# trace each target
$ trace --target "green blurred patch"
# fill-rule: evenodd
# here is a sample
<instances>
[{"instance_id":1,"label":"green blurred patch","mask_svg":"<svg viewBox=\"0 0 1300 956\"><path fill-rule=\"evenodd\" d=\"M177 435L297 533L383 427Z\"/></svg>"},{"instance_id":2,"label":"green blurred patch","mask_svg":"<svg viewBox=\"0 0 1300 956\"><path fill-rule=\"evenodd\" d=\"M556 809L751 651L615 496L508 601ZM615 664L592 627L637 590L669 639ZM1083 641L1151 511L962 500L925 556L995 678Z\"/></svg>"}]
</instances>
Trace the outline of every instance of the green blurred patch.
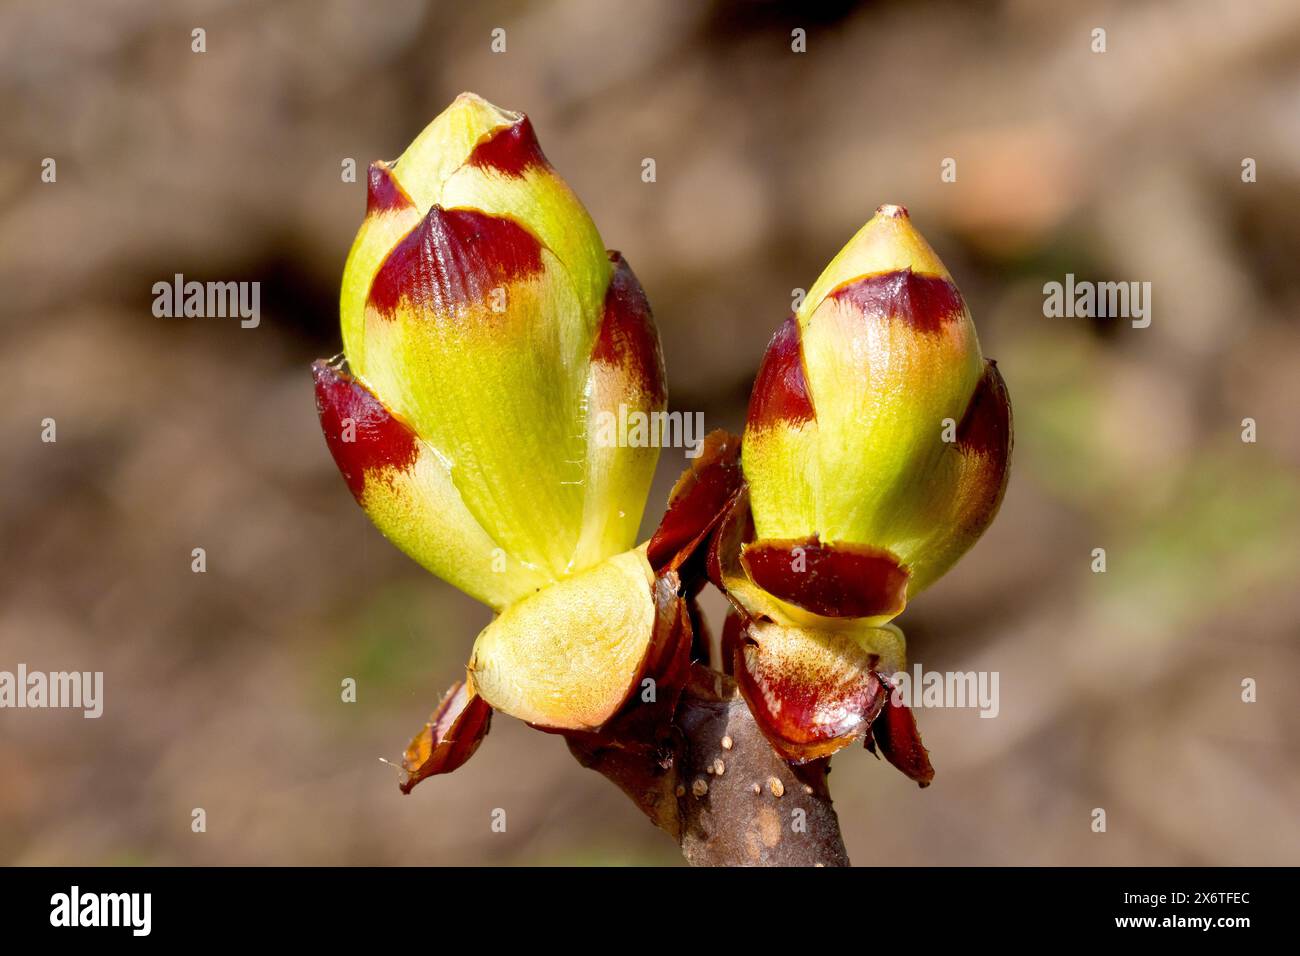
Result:
<instances>
[{"instance_id":1,"label":"green blurred patch","mask_svg":"<svg viewBox=\"0 0 1300 956\"><path fill-rule=\"evenodd\" d=\"M1025 332L1003 344L1000 367L1011 376L1008 382L1014 408L1015 424L1014 470L1027 468L1056 498L1079 507L1088 507L1105 495L1116 479L1108 472L1107 455L1095 427L1102 406L1098 346L1084 331L1057 324L1049 330Z\"/></svg>"},{"instance_id":2,"label":"green blurred patch","mask_svg":"<svg viewBox=\"0 0 1300 956\"><path fill-rule=\"evenodd\" d=\"M1265 445L1241 443L1235 435L1205 444L1139 474L1109 446L1099 424L1110 396L1106 347L1084 331L1059 324L1045 330L1027 329L1003 347L1015 412L1016 441L1014 470L1029 474L1053 497L1088 514L1096 522L1107 552L1107 574L1090 576L1089 588L1121 620L1143 619L1174 630L1190 620L1230 610L1246 601L1267 601L1278 589L1293 588L1300 566L1300 478L1287 463L1273 458Z\"/></svg>"},{"instance_id":3,"label":"green blurred patch","mask_svg":"<svg viewBox=\"0 0 1300 956\"><path fill-rule=\"evenodd\" d=\"M1119 572L1117 579L1107 582L1106 589L1118 601L1139 602L1174 625L1218 611L1229 610L1243 601L1266 601L1277 589L1291 589L1300 571L1300 477L1257 444L1227 443L1199 452L1181 482L1173 502L1129 525L1124 541L1112 551L1110 572Z\"/></svg>"},{"instance_id":4,"label":"green blurred patch","mask_svg":"<svg viewBox=\"0 0 1300 956\"><path fill-rule=\"evenodd\" d=\"M448 685L460 676L478 627L463 612L454 594L443 594L443 588L426 577L394 580L374 589L367 600L351 609L333 632L333 636L317 658L318 680L329 685L334 691L319 698L327 704L340 698L342 678L349 677L356 679L358 705L417 694L428 699L431 708ZM344 711L331 705L323 708L339 716Z\"/></svg>"}]
</instances>

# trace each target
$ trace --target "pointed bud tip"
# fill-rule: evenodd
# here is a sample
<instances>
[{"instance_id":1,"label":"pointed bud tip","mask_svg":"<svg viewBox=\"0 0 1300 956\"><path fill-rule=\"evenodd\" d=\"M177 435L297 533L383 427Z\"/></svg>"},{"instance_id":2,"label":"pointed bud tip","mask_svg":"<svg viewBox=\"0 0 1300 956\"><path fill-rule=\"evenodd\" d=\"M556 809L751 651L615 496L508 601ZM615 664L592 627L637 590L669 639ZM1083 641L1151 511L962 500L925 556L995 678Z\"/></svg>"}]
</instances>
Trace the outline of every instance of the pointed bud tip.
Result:
<instances>
[{"instance_id":1,"label":"pointed bud tip","mask_svg":"<svg viewBox=\"0 0 1300 956\"><path fill-rule=\"evenodd\" d=\"M391 211L413 208L413 203L393 174L390 164L382 161L374 161L369 165L367 188L367 216L382 214Z\"/></svg>"},{"instance_id":2,"label":"pointed bud tip","mask_svg":"<svg viewBox=\"0 0 1300 956\"><path fill-rule=\"evenodd\" d=\"M472 136L470 146L474 137L485 138L495 132L515 125L526 118L523 113L500 107L473 91L463 91L429 125L421 135L439 127L445 130L459 125Z\"/></svg>"},{"instance_id":3,"label":"pointed bud tip","mask_svg":"<svg viewBox=\"0 0 1300 956\"><path fill-rule=\"evenodd\" d=\"M423 211L439 200L445 183L469 158L479 144L499 131L513 126L523 120L523 114L503 110L474 93L463 92L424 128L396 161L388 164L388 168L417 208Z\"/></svg>"},{"instance_id":4,"label":"pointed bud tip","mask_svg":"<svg viewBox=\"0 0 1300 956\"><path fill-rule=\"evenodd\" d=\"M806 320L834 290L863 279L894 272L911 272L924 277L951 281L950 273L922 235L913 225L906 207L898 204L885 204L878 207L875 214L849 241L828 265L809 291L797 313L801 323Z\"/></svg>"},{"instance_id":5,"label":"pointed bud tip","mask_svg":"<svg viewBox=\"0 0 1300 956\"><path fill-rule=\"evenodd\" d=\"M523 113L510 110L499 107L482 96L472 91L462 91L453 101L449 109L473 110L484 115L495 115L506 121L507 125L517 122L524 117Z\"/></svg>"},{"instance_id":6,"label":"pointed bud tip","mask_svg":"<svg viewBox=\"0 0 1300 956\"><path fill-rule=\"evenodd\" d=\"M338 375L331 365L329 361L324 359L318 359L312 363L311 368L314 381L319 385L330 380Z\"/></svg>"}]
</instances>

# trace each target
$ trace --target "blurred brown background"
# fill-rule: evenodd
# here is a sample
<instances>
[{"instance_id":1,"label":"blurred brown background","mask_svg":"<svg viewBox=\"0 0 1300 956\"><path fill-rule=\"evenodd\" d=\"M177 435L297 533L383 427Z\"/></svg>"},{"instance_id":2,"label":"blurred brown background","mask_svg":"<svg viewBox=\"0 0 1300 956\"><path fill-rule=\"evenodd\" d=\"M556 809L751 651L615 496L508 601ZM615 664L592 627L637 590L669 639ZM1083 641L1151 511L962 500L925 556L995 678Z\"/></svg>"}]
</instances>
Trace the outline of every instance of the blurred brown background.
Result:
<instances>
[{"instance_id":1,"label":"blurred brown background","mask_svg":"<svg viewBox=\"0 0 1300 956\"><path fill-rule=\"evenodd\" d=\"M548 155L638 273L657 313L675 407L738 430L759 355L791 302L881 202L904 202L956 277L1016 403L1016 460L1002 516L974 551L899 620L926 669L1000 671L1001 715L925 710L918 716L939 775L926 792L857 749L836 758L832 786L856 864L1227 864L1300 862L1300 740L1296 732L1300 588L1300 323L1300 6L1293 2L823 3L815 15L778 3L87 2L29 2L0 7L0 306L6 345L0 509L0 669L104 670L106 714L96 722L66 711L0 711L0 861L12 863L678 863L676 849L603 779L576 766L561 742L502 716L470 765L403 798L388 767L460 668L487 613L388 546L352 501L317 429L308 362L339 351L336 297L343 261L364 208L364 184L341 182L340 162L391 158L462 89L531 114ZM1083 279L1153 282L1153 324L1043 318L1041 285L1070 272ZM191 279L262 281L262 326L244 331L234 319L155 319L150 286L179 272ZM665 452L645 521L652 528L683 456ZM358 679L358 703L340 702L340 680ZM191 573L191 548L207 548L208 573ZM1259 681L1259 702L1240 702L1242 678ZM1090 573L1094 547L1107 548L1108 573ZM1108 832L1090 832L1092 808L1108 810ZM1259 422L1256 445L1239 440L1245 416ZM57 183L40 182L42 158L57 159ZM57 420L57 444L39 441L43 418ZM1241 182L1242 158L1258 161L1258 183ZM506 28L507 53L490 52L492 28ZM944 157L957 159L957 183L939 181ZM207 833L190 832L193 807L207 810ZM207 30L207 53L191 53L192 28ZM1093 27L1107 29L1107 53L1091 52ZM790 52L793 28L807 30L807 53ZM492 809L508 811L507 833L490 831ZM642 158L656 159L658 182L641 182Z\"/></svg>"}]
</instances>

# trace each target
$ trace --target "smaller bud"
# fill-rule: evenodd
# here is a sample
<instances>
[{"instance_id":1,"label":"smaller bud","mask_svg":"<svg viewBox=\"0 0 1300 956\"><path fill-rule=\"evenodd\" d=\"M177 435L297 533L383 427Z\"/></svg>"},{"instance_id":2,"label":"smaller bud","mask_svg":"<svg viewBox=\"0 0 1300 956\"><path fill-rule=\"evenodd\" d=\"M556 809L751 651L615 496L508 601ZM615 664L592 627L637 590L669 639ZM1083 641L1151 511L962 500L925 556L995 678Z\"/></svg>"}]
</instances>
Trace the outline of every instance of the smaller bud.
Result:
<instances>
[{"instance_id":1,"label":"smaller bud","mask_svg":"<svg viewBox=\"0 0 1300 956\"><path fill-rule=\"evenodd\" d=\"M889 675L905 667L905 640L888 622L904 610L908 600L941 575L976 541L995 515L1006 486L1012 436L1010 402L997 366L983 359L966 303L939 258L914 228L904 207L886 204L835 257L772 339L754 384L741 458L746 486L731 499L714 532L708 555L708 575L729 597L735 611L723 632L723 652L754 717L776 750L794 762L824 758L859 738L924 787L934 774L909 709L892 699Z\"/></svg>"},{"instance_id":2,"label":"smaller bud","mask_svg":"<svg viewBox=\"0 0 1300 956\"><path fill-rule=\"evenodd\" d=\"M865 624L881 624L901 612L909 599L946 571L991 523L1005 488L1011 445L1010 403L996 365L983 359L968 310L947 269L911 223L905 208L886 204L835 257L770 343L755 383L744 442L744 469L751 496L755 540L745 545L740 561L750 582L793 611L786 619L857 618ZM807 571L792 570L787 557L795 547L809 558Z\"/></svg>"}]
</instances>

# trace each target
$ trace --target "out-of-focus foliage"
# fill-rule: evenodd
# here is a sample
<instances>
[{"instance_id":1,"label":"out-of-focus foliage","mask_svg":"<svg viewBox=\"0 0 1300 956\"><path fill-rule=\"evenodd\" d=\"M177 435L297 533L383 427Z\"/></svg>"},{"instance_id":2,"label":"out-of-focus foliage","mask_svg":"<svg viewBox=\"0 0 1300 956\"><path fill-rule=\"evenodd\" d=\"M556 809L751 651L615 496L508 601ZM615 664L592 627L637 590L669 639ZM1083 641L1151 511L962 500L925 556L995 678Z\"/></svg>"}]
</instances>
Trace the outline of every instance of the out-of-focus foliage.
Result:
<instances>
[{"instance_id":1,"label":"out-of-focus foliage","mask_svg":"<svg viewBox=\"0 0 1300 956\"><path fill-rule=\"evenodd\" d=\"M277 3L17 3L0 8L0 283L7 358L0 496L0 666L105 671L105 716L94 722L61 710L0 712L0 861L30 863L672 862L677 852L603 780L578 768L559 741L502 718L475 762L403 799L388 767L456 672L488 614L379 540L338 477L316 425L307 363L338 350L338 281L364 203L366 162L392 158L449 100L466 88L531 114L552 159L641 278L663 338L672 406L739 431L757 362L792 299L882 202L903 203L955 277L1013 396L1018 434L1011 483L999 518L969 556L906 611L910 657L928 669L999 671L1001 712L920 711L939 775L925 794L859 752L837 758L832 781L851 857L861 863L1295 863L1300 746L1295 736L1300 518L1300 272L1300 9L1288 2L832 4L815 22L778 3ZM1070 272L1082 279L1152 282L1153 324L1044 318L1041 286ZM153 317L150 286L173 277L262 281L262 323ZM685 457L664 453L643 527L652 527ZM1240 703L1242 678L1259 681L1259 703ZM38 441L44 417L58 421L57 445ZM1090 832L1092 808L1108 809L1108 833ZM57 158L57 183L40 182L42 158ZM1239 441L1243 417L1258 422L1257 444ZM192 808L207 810L208 833L190 832ZM1091 30L1107 29L1108 53L1091 53ZM207 573L190 572L192 548L207 549ZM344 677L358 679L357 703L339 700ZM807 29L807 54L790 52L793 28ZM1258 161L1258 183L1241 182L1242 158ZM190 52L194 27L207 29L207 53ZM1107 573L1091 573L1092 549L1106 548ZM507 52L491 52L492 28L506 28ZM940 181L943 158L957 159L957 182ZM507 810L507 833L491 832L493 809ZM356 160L357 183L340 180L344 159Z\"/></svg>"}]
</instances>

